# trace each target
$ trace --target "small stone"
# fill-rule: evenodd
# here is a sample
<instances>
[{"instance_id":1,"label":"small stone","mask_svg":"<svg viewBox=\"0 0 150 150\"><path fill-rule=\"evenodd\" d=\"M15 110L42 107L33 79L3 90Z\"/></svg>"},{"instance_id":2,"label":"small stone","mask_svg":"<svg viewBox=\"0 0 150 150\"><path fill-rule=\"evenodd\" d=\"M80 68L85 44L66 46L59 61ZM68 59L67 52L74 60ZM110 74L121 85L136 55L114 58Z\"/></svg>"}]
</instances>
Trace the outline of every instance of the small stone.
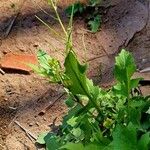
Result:
<instances>
[{"instance_id":1,"label":"small stone","mask_svg":"<svg viewBox=\"0 0 150 150\"><path fill-rule=\"evenodd\" d=\"M8 99L9 98L4 98L4 101L7 101Z\"/></svg>"},{"instance_id":2,"label":"small stone","mask_svg":"<svg viewBox=\"0 0 150 150\"><path fill-rule=\"evenodd\" d=\"M33 47L37 48L39 45L38 44L34 44Z\"/></svg>"},{"instance_id":3,"label":"small stone","mask_svg":"<svg viewBox=\"0 0 150 150\"><path fill-rule=\"evenodd\" d=\"M32 127L33 125L32 121L31 123L30 121L29 126Z\"/></svg>"},{"instance_id":4,"label":"small stone","mask_svg":"<svg viewBox=\"0 0 150 150\"><path fill-rule=\"evenodd\" d=\"M39 122L34 123L38 126L39 126Z\"/></svg>"},{"instance_id":5,"label":"small stone","mask_svg":"<svg viewBox=\"0 0 150 150\"><path fill-rule=\"evenodd\" d=\"M12 89L8 88L6 90L7 93L11 92L11 90Z\"/></svg>"},{"instance_id":6,"label":"small stone","mask_svg":"<svg viewBox=\"0 0 150 150\"><path fill-rule=\"evenodd\" d=\"M3 54L7 54L9 52L5 50L4 49Z\"/></svg>"},{"instance_id":7,"label":"small stone","mask_svg":"<svg viewBox=\"0 0 150 150\"><path fill-rule=\"evenodd\" d=\"M46 118L44 116L43 120L46 121Z\"/></svg>"},{"instance_id":8,"label":"small stone","mask_svg":"<svg viewBox=\"0 0 150 150\"><path fill-rule=\"evenodd\" d=\"M142 63L146 63L147 61L148 60L144 58L143 60L142 58Z\"/></svg>"}]
</instances>

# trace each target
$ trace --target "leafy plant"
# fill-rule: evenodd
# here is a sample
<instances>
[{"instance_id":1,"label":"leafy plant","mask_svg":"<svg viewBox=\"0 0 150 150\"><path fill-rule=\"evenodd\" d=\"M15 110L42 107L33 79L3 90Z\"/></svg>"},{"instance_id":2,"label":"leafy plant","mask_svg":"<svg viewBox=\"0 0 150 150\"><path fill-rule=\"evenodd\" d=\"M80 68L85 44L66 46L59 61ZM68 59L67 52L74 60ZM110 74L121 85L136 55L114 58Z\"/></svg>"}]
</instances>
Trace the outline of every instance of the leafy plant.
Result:
<instances>
[{"instance_id":1,"label":"leafy plant","mask_svg":"<svg viewBox=\"0 0 150 150\"><path fill-rule=\"evenodd\" d=\"M66 41L66 54L64 66L62 67L59 60L51 57L41 50L38 53L37 57L40 65L36 66L31 65L34 70L39 74L47 78L51 82L61 84L65 89L68 96L65 102L69 109L61 124L58 133L54 132L40 134L37 140L38 143L46 145L46 150L73 150L77 149L82 150L120 150L150 150L150 96L144 97L138 93L133 93L134 89L138 87L138 84L141 78L133 78L133 75L136 70L136 66L132 55L124 49L121 52L116 58L114 73L117 83L113 87L108 90L106 90L94 85L92 81L86 76L87 64L81 64L78 59L73 49L72 43L71 30L70 31L73 14L73 6L70 24L67 33L58 15L56 7L52 0L49 0L54 8L65 35Z\"/></svg>"},{"instance_id":2,"label":"leafy plant","mask_svg":"<svg viewBox=\"0 0 150 150\"><path fill-rule=\"evenodd\" d=\"M89 8L92 9L92 10L88 16L87 14L87 18L88 22L87 24L89 28L91 31L92 32L94 33L98 31L100 27L102 22L101 20L101 16L97 10L101 0L89 0L89 1L87 5L81 4L83 3L78 2L74 4L69 6L68 8L67 6L66 13L69 17L71 14L72 8L74 5L74 9L73 13L74 17L76 14L81 14L85 12L87 8L88 10Z\"/></svg>"},{"instance_id":3,"label":"leafy plant","mask_svg":"<svg viewBox=\"0 0 150 150\"><path fill-rule=\"evenodd\" d=\"M90 28L90 30L94 33L98 31L101 23L101 16L100 15L96 15L96 16L91 17L88 22L88 24Z\"/></svg>"},{"instance_id":4,"label":"leafy plant","mask_svg":"<svg viewBox=\"0 0 150 150\"><path fill-rule=\"evenodd\" d=\"M84 11L86 7L82 4L79 2L78 2L74 4L74 8L73 15L76 15L78 13L83 13L83 11ZM71 5L67 7L65 11L69 17L71 14L73 5Z\"/></svg>"},{"instance_id":5,"label":"leafy plant","mask_svg":"<svg viewBox=\"0 0 150 150\"><path fill-rule=\"evenodd\" d=\"M51 68L51 59L46 60L49 62L49 66L46 70L43 75L47 77L48 76L53 79L53 75L49 74L49 70L53 71L58 70L55 72L61 72L61 78L63 79L56 83L62 84L67 90L68 97L67 101L67 105L69 108L69 112L64 118L59 132L51 135L47 141L47 137L45 142L50 144L54 144L54 147L49 146L48 150L63 149L73 150L76 148L83 150L94 148L95 149L101 149L118 150L116 149L130 150L137 149L148 150L150 145L150 115L149 111L150 107L150 97L143 97L139 95L133 96L130 94L132 89L138 86L139 79L130 79L135 70L135 66L133 58L129 52L122 50L120 54L116 58L116 62L114 71L116 79L119 81L113 88L108 91L103 90L98 87L93 85L92 81L86 77L86 73L87 65L81 65L77 59L75 54L72 50L67 54L64 65L65 70L60 71L58 67L54 68ZM45 69L45 65L43 68L43 57L51 58L47 56L40 55L39 64L40 64L39 69ZM41 137L39 135L38 143ZM44 53L41 50L40 53ZM55 149L55 144L57 145Z\"/></svg>"}]
</instances>

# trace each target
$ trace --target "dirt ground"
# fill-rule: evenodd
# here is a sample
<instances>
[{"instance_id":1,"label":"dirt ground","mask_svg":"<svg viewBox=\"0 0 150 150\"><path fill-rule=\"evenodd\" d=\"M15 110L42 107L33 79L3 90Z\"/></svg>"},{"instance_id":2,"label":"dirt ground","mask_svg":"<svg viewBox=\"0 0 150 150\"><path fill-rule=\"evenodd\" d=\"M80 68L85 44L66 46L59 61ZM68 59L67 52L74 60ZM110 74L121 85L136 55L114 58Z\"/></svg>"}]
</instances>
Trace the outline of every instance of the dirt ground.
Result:
<instances>
[{"instance_id":1,"label":"dirt ground","mask_svg":"<svg viewBox=\"0 0 150 150\"><path fill-rule=\"evenodd\" d=\"M83 17L75 18L74 23L74 29L73 34L74 44L77 54L82 61L86 59L89 63L89 67L88 76L93 79L95 83L105 88L109 87L114 82L112 70L114 63L114 58L119 52L121 48L125 48L133 53L138 69L140 70L150 66L150 6L149 1L139 0L114 0L112 1L106 0L102 7L105 12L103 15L103 22L100 31L95 34L90 33L87 29ZM52 126L54 120L56 121L56 125L58 125L66 111L66 108L63 102L66 96L61 96L63 92L62 87L51 84L46 80L33 73L28 75L20 72L16 72L8 69L5 75L0 75L0 150L30 150L43 149L35 145L35 141L22 129L25 129L36 138L39 133L49 131ZM47 5L45 1L41 0L26 0L22 5L22 1L18 0L0 0L0 59L2 59L6 53L29 54L36 54L39 48L44 50L51 55L59 59L63 64L64 56L64 45L61 40L50 32L48 28L35 18L35 14L45 21L60 34L63 34L59 24L49 16L54 14L52 10ZM8 28L13 18L19 10L19 13L12 28L11 32L7 35ZM138 70L135 76L141 76L145 79L150 80L150 73L139 73ZM66 26L68 22L68 18L65 15L62 8L60 9L62 20ZM143 93L146 95L150 94L150 86L145 87L141 87ZM44 115L42 113L46 106L53 103L55 102L53 106L46 111ZM60 8L64 7L65 3L68 5L68 1L60 1ZM83 36L85 41L86 51L83 50ZM47 12L48 14L44 13L43 10Z\"/></svg>"}]
</instances>

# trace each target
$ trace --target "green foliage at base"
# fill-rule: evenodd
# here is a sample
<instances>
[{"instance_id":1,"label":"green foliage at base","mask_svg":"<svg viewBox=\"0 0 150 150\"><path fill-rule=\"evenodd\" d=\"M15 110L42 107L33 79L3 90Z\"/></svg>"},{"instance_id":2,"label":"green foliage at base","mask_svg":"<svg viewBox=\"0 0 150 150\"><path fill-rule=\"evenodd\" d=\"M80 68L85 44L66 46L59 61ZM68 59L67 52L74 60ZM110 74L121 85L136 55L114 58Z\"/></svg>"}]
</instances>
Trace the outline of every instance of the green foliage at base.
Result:
<instances>
[{"instance_id":1,"label":"green foliage at base","mask_svg":"<svg viewBox=\"0 0 150 150\"><path fill-rule=\"evenodd\" d=\"M65 11L68 16L71 16L72 11L72 7L74 7L73 15L75 16L77 14L81 14L85 12L87 8L91 8L92 10L88 16L87 14L87 18L88 22L87 25L91 31L91 32L96 33L99 29L101 25L102 22L101 17L101 16L98 11L98 5L100 4L101 0L89 0L88 4L86 5L83 4L79 2L76 3L67 7Z\"/></svg>"},{"instance_id":2,"label":"green foliage at base","mask_svg":"<svg viewBox=\"0 0 150 150\"><path fill-rule=\"evenodd\" d=\"M39 59L39 65L35 69L38 73L47 78L52 82L58 83L62 85L66 89L68 96L66 101L69 111L64 117L62 122L57 133L45 133L38 136L37 142L46 145L46 150L117 150L150 150L150 97L144 97L138 93L134 93L132 89L138 88L138 85L140 78L133 78L133 75L136 70L136 68L133 57L128 51L122 50L121 52L116 58L114 73L117 83L113 87L108 90L105 90L93 84L92 80L88 79L86 75L87 64L80 64L74 52L70 50L67 55L65 59L64 67L61 67L59 61L53 58L52 58L42 51L39 51L38 57Z\"/></svg>"}]
</instances>

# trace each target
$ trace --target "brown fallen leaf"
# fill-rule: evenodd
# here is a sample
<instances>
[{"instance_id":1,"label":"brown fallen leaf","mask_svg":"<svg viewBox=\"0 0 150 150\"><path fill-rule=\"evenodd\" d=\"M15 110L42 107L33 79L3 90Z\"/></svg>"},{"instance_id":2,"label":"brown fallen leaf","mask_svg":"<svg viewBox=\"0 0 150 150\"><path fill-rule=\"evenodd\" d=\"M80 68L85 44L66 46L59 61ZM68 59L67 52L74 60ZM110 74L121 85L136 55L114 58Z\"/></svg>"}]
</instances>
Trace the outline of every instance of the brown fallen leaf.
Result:
<instances>
[{"instance_id":1,"label":"brown fallen leaf","mask_svg":"<svg viewBox=\"0 0 150 150\"><path fill-rule=\"evenodd\" d=\"M10 69L23 71L30 72L32 69L26 64L30 63L28 64L33 64L37 65L38 63L38 61L36 55L22 54L17 54L9 53L5 55L4 56L1 60L0 64L1 68L6 69Z\"/></svg>"}]
</instances>

